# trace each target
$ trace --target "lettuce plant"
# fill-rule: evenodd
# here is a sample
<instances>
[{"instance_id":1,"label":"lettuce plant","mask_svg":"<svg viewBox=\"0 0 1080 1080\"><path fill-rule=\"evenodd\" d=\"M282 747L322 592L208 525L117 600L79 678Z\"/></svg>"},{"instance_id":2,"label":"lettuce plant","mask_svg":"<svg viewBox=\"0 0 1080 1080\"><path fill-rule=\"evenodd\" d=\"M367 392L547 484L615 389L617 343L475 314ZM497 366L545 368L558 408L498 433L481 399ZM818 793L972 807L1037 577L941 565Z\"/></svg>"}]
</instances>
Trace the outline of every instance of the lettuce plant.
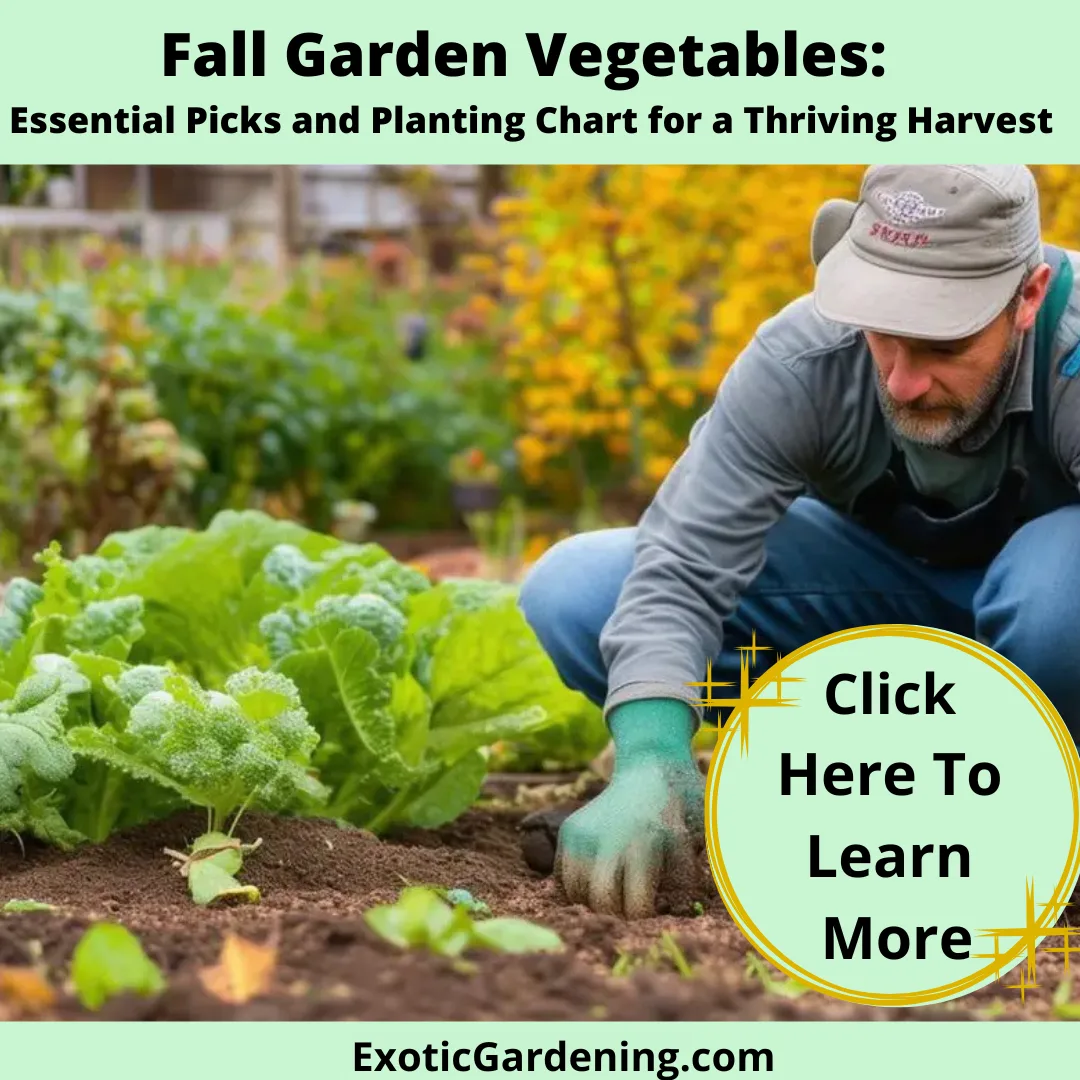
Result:
<instances>
[{"instance_id":1,"label":"lettuce plant","mask_svg":"<svg viewBox=\"0 0 1080 1080\"><path fill-rule=\"evenodd\" d=\"M476 800L495 745L527 747L556 728L601 723L598 709L565 688L517 607L515 589L493 582L431 582L374 544L350 544L256 512L218 514L204 531L148 526L108 537L93 554L66 560L55 545L38 556L45 573L40 583L19 579L7 584L0 620L0 824L60 843L103 839L115 830L163 817L188 804L207 809L207 830L179 860L194 894L193 867L204 891L233 889L244 846L233 834L245 806L339 818L381 833L401 824L432 828L455 818ZM37 674L53 679L22 685Z\"/></svg>"},{"instance_id":2,"label":"lettuce plant","mask_svg":"<svg viewBox=\"0 0 1080 1080\"><path fill-rule=\"evenodd\" d=\"M80 681L46 669L37 671L21 681L8 699L0 702L0 829L21 833L25 831L43 840L64 848L72 846L79 838L66 824L57 807L57 790L75 769L75 758L65 739L64 718L69 708L69 695L84 689Z\"/></svg>"}]
</instances>

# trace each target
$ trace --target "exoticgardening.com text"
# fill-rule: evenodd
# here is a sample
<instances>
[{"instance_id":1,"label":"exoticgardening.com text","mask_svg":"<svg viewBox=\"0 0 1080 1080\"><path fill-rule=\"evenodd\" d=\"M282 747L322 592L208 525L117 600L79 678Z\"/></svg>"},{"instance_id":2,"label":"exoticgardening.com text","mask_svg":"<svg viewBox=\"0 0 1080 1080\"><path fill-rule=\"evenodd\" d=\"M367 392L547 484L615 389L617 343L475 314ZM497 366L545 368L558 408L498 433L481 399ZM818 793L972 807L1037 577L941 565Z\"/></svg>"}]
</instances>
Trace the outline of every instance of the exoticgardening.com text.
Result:
<instances>
[{"instance_id":1,"label":"exoticgardening.com text","mask_svg":"<svg viewBox=\"0 0 1080 1080\"><path fill-rule=\"evenodd\" d=\"M520 1049L488 1041L453 1049L445 1039L439 1046L430 1043L423 1047L387 1048L375 1046L369 1042L355 1042L354 1072L395 1073L491 1073L504 1072L521 1073L550 1072L651 1074L658 1080L675 1080L686 1073L773 1072L773 1053L768 1049L718 1047L683 1051L673 1048L630 1047L624 1039L618 1047L568 1049L564 1039L552 1047Z\"/></svg>"}]
</instances>

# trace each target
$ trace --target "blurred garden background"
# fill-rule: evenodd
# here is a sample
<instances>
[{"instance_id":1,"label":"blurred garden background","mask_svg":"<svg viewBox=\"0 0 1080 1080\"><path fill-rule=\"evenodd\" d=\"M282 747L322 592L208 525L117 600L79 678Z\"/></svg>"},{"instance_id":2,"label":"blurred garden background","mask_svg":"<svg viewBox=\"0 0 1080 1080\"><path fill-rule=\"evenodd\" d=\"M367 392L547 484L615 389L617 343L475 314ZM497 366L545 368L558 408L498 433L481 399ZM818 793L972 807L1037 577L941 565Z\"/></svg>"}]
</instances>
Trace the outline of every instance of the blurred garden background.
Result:
<instances>
[{"instance_id":1,"label":"blurred garden background","mask_svg":"<svg viewBox=\"0 0 1080 1080\"><path fill-rule=\"evenodd\" d=\"M3 578L32 571L31 556L56 538L70 555L94 549L108 533L152 522L204 526L222 508L258 508L349 539L374 539L435 575L473 573L513 580L550 544L572 531L633 522L682 450L693 421L707 409L727 369L760 322L811 286L808 227L825 198L856 195L864 166L780 166L276 167L272 168L0 166L0 568ZM1080 167L1037 166L1047 239L1068 245L1080 241Z\"/></svg>"}]
</instances>

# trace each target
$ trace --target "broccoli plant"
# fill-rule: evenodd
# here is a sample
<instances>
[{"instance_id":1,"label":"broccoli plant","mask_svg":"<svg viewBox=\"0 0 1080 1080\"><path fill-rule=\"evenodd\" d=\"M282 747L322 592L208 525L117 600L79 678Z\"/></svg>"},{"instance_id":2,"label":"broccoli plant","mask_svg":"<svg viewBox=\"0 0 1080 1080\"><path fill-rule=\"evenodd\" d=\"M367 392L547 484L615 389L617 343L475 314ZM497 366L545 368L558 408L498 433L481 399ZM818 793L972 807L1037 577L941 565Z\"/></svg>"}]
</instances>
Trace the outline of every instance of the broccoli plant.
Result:
<instances>
[{"instance_id":1,"label":"broccoli plant","mask_svg":"<svg viewBox=\"0 0 1080 1080\"><path fill-rule=\"evenodd\" d=\"M250 668L229 677L222 692L204 690L195 680L165 668L141 665L103 681L119 701L131 708L125 725L81 725L68 731L68 743L76 755L105 763L111 768L174 791L190 804L207 809L207 833L196 840L187 856L171 851L198 902L206 903L229 894L255 897L232 877L240 868L242 854L254 848L241 844L233 835L244 810L251 805L276 812L287 809L299 796L318 802L326 798L325 788L309 773L311 755L319 736L308 722L296 688L285 676Z\"/></svg>"},{"instance_id":2,"label":"broccoli plant","mask_svg":"<svg viewBox=\"0 0 1080 1080\"><path fill-rule=\"evenodd\" d=\"M8 583L0 610L0 734L0 824L62 841L73 836L97 843L116 830L166 818L187 804L207 809L206 831L177 860L198 902L228 894L256 898L234 878L248 849L234 834L245 806L326 815L382 833L401 825L432 828L452 820L475 800L491 762L530 755L546 761L583 755L593 737L607 738L598 709L566 688L518 609L514 587L492 582L433 583L373 543L351 544L254 511L224 511L203 530L150 526L109 536L93 553L67 560L56 543L39 554L40 584L21 578ZM27 705L30 720L17 719L32 690L45 696ZM22 684L34 675L54 677L46 683Z\"/></svg>"},{"instance_id":3,"label":"broccoli plant","mask_svg":"<svg viewBox=\"0 0 1080 1080\"><path fill-rule=\"evenodd\" d=\"M5 587L2 606L0 604L0 649L7 651L15 644L25 631L30 622L32 609L44 596L44 590L38 585L24 578L13 578Z\"/></svg>"},{"instance_id":4,"label":"broccoli plant","mask_svg":"<svg viewBox=\"0 0 1080 1080\"><path fill-rule=\"evenodd\" d=\"M392 666L403 657L403 640L407 624L405 616L386 599L375 593L361 593L352 596L336 595L321 597L310 613L300 608L288 605L264 617L259 624L272 659L276 661L298 649L319 647L332 640L343 630L361 629L370 633L377 643L385 666Z\"/></svg>"},{"instance_id":5,"label":"broccoli plant","mask_svg":"<svg viewBox=\"0 0 1080 1080\"><path fill-rule=\"evenodd\" d=\"M76 761L64 738L64 719L68 709L70 696L85 689L88 684L76 673L50 661L66 662L62 657L38 657L37 670L21 681L10 698L0 703L0 829L30 833L42 840L68 849L81 839L64 821L56 806L56 788L73 773Z\"/></svg>"}]
</instances>

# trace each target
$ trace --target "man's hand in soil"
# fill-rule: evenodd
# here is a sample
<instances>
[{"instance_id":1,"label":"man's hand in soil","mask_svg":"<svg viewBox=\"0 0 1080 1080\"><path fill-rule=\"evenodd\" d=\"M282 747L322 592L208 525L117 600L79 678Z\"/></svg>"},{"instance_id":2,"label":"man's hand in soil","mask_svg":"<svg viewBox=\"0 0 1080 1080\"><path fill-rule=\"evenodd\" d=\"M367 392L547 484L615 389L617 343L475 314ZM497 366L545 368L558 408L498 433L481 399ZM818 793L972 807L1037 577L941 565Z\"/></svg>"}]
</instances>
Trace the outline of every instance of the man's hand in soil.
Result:
<instances>
[{"instance_id":1,"label":"man's hand in soil","mask_svg":"<svg viewBox=\"0 0 1080 1080\"><path fill-rule=\"evenodd\" d=\"M590 803L567 818L560 829L555 874L571 902L585 904L598 912L641 918L654 913L656 895L665 880L693 881L698 857L704 841L704 780L691 750L696 718L688 705L674 699L650 699L625 703L612 711L609 721L615 752L615 767L610 785Z\"/></svg>"}]
</instances>

